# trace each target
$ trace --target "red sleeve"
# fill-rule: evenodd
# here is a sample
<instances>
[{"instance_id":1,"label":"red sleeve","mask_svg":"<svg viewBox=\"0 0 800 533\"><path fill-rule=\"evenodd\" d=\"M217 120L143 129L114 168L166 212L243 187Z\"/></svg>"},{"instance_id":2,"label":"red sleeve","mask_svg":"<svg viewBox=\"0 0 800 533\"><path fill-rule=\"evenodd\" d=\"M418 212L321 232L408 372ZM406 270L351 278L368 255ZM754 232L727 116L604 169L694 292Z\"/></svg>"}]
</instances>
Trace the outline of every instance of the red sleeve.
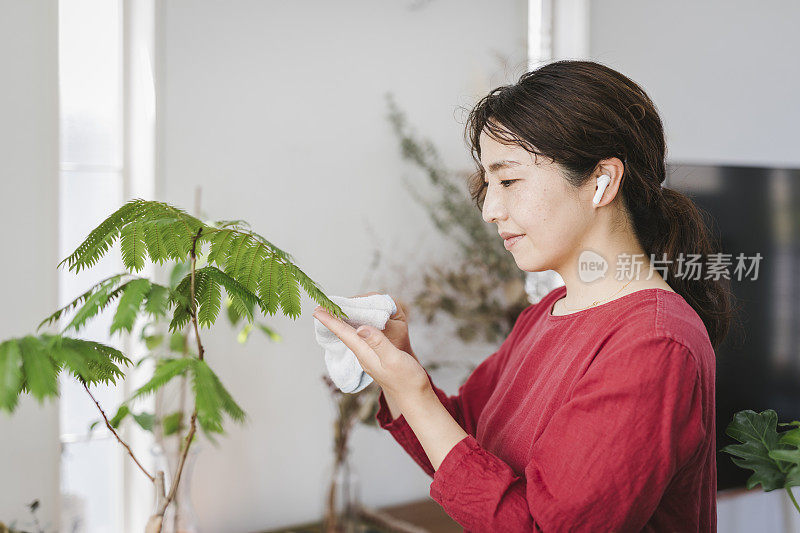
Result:
<instances>
[{"instance_id":1,"label":"red sleeve","mask_svg":"<svg viewBox=\"0 0 800 533\"><path fill-rule=\"evenodd\" d=\"M481 448L473 436L467 436L453 447L433 476L429 494L465 529L478 531L531 532L535 527L547 531L564 531L579 523L586 531L640 531L652 515L673 475L698 451L707 433L702 420L702 386L697 363L689 350L677 341L662 337L631 340L620 346L608 345L599 353L576 385L568 401L554 413L547 427L531 446L530 460L520 475L498 457Z\"/></svg>"},{"instance_id":2,"label":"red sleeve","mask_svg":"<svg viewBox=\"0 0 800 533\"><path fill-rule=\"evenodd\" d=\"M535 306L535 304L523 310L517 318L511 332L497 351L491 355L475 368L466 381L460 386L457 395L449 396L434 384L430 375L426 373L433 389L442 404L456 421L468 434L475 436L477 420L494 388L499 373L502 369L507 355L511 349L520 331L524 329L524 319ZM402 414L393 420L382 390L379 396L379 408L376 418L381 428L388 430L395 439L429 476L433 477L434 469L421 444Z\"/></svg>"}]
</instances>

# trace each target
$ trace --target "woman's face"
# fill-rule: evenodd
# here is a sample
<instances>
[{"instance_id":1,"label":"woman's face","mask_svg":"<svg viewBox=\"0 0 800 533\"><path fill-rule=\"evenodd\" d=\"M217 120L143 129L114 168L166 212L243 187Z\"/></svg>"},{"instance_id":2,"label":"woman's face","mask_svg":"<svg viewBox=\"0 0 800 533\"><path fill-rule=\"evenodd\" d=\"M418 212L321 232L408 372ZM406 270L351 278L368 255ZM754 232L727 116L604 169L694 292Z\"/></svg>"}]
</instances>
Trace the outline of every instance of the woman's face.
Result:
<instances>
[{"instance_id":1,"label":"woman's face","mask_svg":"<svg viewBox=\"0 0 800 533\"><path fill-rule=\"evenodd\" d=\"M579 190L574 189L560 173L555 163L545 157L537 157L516 144L506 145L491 137L484 131L480 137L481 161L486 173L485 180L488 184L482 214L484 221L496 224L498 233L525 234L510 249L519 268L524 271L535 272L552 269L561 272L564 267L574 263L579 255L592 219L592 197L595 191L590 179L588 186Z\"/></svg>"}]
</instances>

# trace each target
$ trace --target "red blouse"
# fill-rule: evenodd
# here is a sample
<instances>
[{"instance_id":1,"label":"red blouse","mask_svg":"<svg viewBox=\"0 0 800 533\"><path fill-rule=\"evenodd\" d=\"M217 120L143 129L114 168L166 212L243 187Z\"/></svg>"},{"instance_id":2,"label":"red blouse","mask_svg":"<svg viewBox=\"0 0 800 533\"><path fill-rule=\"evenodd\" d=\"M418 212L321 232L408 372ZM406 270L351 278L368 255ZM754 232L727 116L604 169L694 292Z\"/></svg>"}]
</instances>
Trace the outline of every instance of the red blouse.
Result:
<instances>
[{"instance_id":1,"label":"red blouse","mask_svg":"<svg viewBox=\"0 0 800 533\"><path fill-rule=\"evenodd\" d=\"M562 316L550 315L553 304L567 293L563 285L523 311L500 348L477 367L453 397L431 384L441 402L468 435L450 450L436 472L403 415L393 420L382 391L377 420L433 479L429 495L467 531L507 532L554 531L716 531L715 392L715 354L702 320L679 294L659 288L642 289L595 307Z\"/></svg>"}]
</instances>

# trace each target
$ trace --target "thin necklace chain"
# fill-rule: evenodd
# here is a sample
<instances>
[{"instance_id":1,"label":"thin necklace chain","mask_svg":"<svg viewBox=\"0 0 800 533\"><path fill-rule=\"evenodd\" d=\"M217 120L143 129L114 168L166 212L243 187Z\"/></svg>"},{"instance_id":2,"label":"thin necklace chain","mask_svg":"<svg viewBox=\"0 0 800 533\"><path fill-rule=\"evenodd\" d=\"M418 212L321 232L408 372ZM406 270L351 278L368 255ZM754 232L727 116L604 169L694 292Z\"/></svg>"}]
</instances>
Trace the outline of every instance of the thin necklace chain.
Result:
<instances>
[{"instance_id":1,"label":"thin necklace chain","mask_svg":"<svg viewBox=\"0 0 800 533\"><path fill-rule=\"evenodd\" d=\"M577 311L587 309L596 305L614 296L623 290L629 284L634 280L632 278L616 292L610 296L604 299L594 301L592 304L586 307L582 308L573 309L567 308L562 304L563 308L568 311Z\"/></svg>"}]
</instances>

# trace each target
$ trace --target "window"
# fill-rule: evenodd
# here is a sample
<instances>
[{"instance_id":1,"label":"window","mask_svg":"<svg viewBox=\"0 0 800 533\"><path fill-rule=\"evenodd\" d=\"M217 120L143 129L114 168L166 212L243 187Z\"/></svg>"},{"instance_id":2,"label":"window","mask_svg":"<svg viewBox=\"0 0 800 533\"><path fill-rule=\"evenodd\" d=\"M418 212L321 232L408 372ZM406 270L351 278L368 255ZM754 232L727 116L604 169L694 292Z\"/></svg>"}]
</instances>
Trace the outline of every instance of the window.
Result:
<instances>
[{"instance_id":1,"label":"window","mask_svg":"<svg viewBox=\"0 0 800 533\"><path fill-rule=\"evenodd\" d=\"M59 0L59 94L60 102L59 259L66 258L94 227L130 197L152 197L154 140L154 92L152 58L154 2L150 0ZM82 385L67 373L60 374L61 505L61 530L72 532L142 531L153 502L136 477L142 475L138 469L130 469L130 458L106 427L98 410ZM59 306L63 306L101 279L124 270L117 245L98 264L77 274L62 267L59 271ZM132 358L133 340L118 336L109 337L108 332L113 312L106 312L87 324L76 336L114 345ZM90 390L110 419L122 400L130 394L130 385L119 382L117 386L93 386ZM141 460L151 462L146 439L127 428L120 433ZM98 419L100 423L90 432L89 426ZM137 165L133 169L129 162L135 158Z\"/></svg>"}]
</instances>

